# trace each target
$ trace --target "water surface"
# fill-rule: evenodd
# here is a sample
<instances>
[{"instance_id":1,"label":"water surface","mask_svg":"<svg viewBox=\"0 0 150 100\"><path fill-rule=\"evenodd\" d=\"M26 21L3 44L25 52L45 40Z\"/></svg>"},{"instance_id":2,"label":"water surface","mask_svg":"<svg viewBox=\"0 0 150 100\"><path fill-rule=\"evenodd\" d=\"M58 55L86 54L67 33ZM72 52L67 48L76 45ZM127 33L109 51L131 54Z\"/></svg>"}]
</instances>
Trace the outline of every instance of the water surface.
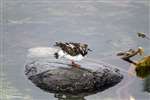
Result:
<instances>
[{"instance_id":1,"label":"water surface","mask_svg":"<svg viewBox=\"0 0 150 100\"><path fill-rule=\"evenodd\" d=\"M119 51L124 50L131 48L136 48L140 46L145 47L145 55L150 53L149 41L142 39L138 38L135 33L138 32L144 32L149 33L149 4L148 0L125 0L127 1L119 0L60 0L62 1L56 0L3 0L2 4L2 14L3 20L1 20L1 35L0 39L2 40L1 53L1 73L0 98L3 100L58 100L54 96L54 94L50 94L43 91L36 87L29 81L27 79L24 74L24 66L26 62L27 58L26 59L27 49L39 46L51 46L57 41L68 41L81 42L88 43L93 52L89 54L89 58L99 59L108 63L116 66L121 69L124 76L124 80L119 84L103 92L92 95L85 97L88 100L99 100L100 98L103 100L128 100L132 96L138 100L148 100L150 97L149 93L143 91L143 81L136 77L128 75L127 71L129 68L129 64L121 60L114 55Z\"/></svg>"}]
</instances>

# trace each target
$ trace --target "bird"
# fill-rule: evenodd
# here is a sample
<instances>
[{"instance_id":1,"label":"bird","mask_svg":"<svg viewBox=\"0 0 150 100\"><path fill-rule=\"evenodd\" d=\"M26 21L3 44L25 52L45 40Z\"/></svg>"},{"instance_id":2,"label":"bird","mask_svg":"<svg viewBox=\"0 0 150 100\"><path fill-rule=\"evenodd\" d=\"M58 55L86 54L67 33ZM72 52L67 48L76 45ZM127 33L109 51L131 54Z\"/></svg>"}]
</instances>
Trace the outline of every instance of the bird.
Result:
<instances>
[{"instance_id":1,"label":"bird","mask_svg":"<svg viewBox=\"0 0 150 100\"><path fill-rule=\"evenodd\" d=\"M145 33L141 32L137 32L138 37L144 38L150 40L150 39Z\"/></svg>"},{"instance_id":2,"label":"bird","mask_svg":"<svg viewBox=\"0 0 150 100\"><path fill-rule=\"evenodd\" d=\"M54 57L57 59L61 58L65 58L71 60L71 66L76 67L78 67L79 69L80 65L75 63L75 61L79 61L83 59L88 53L88 51L92 51L93 50L89 49L87 44L82 43L68 42L56 42L54 46L60 48L54 53Z\"/></svg>"}]
</instances>

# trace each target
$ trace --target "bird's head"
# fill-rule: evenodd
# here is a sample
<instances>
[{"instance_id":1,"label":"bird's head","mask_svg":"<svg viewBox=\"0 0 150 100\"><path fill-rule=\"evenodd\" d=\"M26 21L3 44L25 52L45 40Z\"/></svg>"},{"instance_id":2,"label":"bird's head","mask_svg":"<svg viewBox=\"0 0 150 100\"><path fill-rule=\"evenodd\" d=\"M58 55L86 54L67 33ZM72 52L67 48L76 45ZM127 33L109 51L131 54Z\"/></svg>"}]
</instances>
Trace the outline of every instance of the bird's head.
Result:
<instances>
[{"instance_id":1,"label":"bird's head","mask_svg":"<svg viewBox=\"0 0 150 100\"><path fill-rule=\"evenodd\" d=\"M80 43L80 46L84 48L87 48L88 46L89 45L85 44Z\"/></svg>"},{"instance_id":2,"label":"bird's head","mask_svg":"<svg viewBox=\"0 0 150 100\"><path fill-rule=\"evenodd\" d=\"M80 45L88 51L92 51L90 48L89 49L87 44L82 44Z\"/></svg>"}]
</instances>

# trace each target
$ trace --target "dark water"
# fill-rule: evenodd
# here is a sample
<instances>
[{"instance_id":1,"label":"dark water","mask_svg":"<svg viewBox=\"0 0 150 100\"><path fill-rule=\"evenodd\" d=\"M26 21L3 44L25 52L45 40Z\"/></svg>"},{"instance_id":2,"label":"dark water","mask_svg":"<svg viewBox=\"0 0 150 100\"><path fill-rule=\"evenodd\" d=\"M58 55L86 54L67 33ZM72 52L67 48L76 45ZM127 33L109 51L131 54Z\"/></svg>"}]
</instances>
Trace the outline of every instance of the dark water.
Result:
<instances>
[{"instance_id":1,"label":"dark water","mask_svg":"<svg viewBox=\"0 0 150 100\"><path fill-rule=\"evenodd\" d=\"M119 0L60 0L62 1L54 0L2 0L1 5L1 28L0 26L1 34L0 38L1 40L1 61L1 70L0 97L1 100L59 100L53 96L55 94L50 94L43 91L36 87L30 82L27 79L24 74L24 67L26 60L27 50L34 47L41 46L51 46L56 41L66 41L83 42L88 43L93 52L89 54L90 59L91 58L99 59L113 65L119 67L124 75L124 80L119 84L103 92L92 95L85 97L86 100L128 100L133 96L137 100L147 100L150 98L150 94L146 92L143 92L143 83L144 81L134 76L130 76L127 72L130 65L116 57L115 55L118 51L141 46L145 48L145 55L150 53L149 41L144 39L140 39L136 36L135 32L144 32L149 33L149 4L148 0L125 0L127 1ZM79 98L76 100L80 100Z\"/></svg>"}]
</instances>

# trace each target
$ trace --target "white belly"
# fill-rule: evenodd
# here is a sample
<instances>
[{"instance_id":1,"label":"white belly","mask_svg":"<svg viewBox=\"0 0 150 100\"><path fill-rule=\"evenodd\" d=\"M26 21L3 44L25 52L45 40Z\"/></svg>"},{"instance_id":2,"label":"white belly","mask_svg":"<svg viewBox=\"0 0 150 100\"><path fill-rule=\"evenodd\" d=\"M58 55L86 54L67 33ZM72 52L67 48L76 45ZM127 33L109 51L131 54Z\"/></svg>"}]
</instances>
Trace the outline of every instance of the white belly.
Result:
<instances>
[{"instance_id":1,"label":"white belly","mask_svg":"<svg viewBox=\"0 0 150 100\"><path fill-rule=\"evenodd\" d=\"M80 54L76 56L70 56L70 55L66 53L61 50L58 52L60 58L63 57L70 60L79 61L83 59L84 57Z\"/></svg>"},{"instance_id":2,"label":"white belly","mask_svg":"<svg viewBox=\"0 0 150 100\"><path fill-rule=\"evenodd\" d=\"M84 57L80 54L76 56L65 55L66 58L71 60L78 61L82 60Z\"/></svg>"}]
</instances>

